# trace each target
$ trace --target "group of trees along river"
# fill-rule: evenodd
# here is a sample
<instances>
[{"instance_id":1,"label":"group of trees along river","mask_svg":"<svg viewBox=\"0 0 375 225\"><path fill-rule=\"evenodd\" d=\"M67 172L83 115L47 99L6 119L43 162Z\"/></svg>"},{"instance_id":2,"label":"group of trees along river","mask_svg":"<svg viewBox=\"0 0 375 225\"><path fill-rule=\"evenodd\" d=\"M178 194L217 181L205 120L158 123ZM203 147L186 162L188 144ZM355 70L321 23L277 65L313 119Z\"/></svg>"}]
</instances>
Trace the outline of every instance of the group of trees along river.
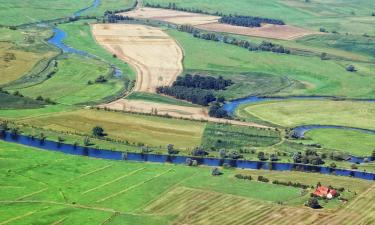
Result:
<instances>
[{"instance_id":1,"label":"group of trees along river","mask_svg":"<svg viewBox=\"0 0 375 225\"><path fill-rule=\"evenodd\" d=\"M224 15L219 20L220 23L224 23L238 26L251 27L261 27L262 23L272 24L281 25L285 25L285 24L282 20L266 18L259 17L245 16L240 16L234 15L236 16L228 15L230 16Z\"/></svg>"}]
</instances>

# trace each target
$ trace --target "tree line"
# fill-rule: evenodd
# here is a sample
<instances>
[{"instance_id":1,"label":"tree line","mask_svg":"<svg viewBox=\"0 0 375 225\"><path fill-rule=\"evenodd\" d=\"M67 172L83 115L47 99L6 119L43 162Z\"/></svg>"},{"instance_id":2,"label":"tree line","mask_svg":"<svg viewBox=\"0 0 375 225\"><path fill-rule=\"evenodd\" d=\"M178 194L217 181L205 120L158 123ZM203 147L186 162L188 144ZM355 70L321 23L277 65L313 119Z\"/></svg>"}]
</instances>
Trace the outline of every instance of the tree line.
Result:
<instances>
[{"instance_id":1,"label":"tree line","mask_svg":"<svg viewBox=\"0 0 375 225\"><path fill-rule=\"evenodd\" d=\"M247 16L233 15L235 16L229 15L223 15L219 20L220 23L230 24L232 25L248 27L261 27L262 22L263 23L281 25L285 25L285 24L282 20L276 19L267 18L259 17Z\"/></svg>"},{"instance_id":2,"label":"tree line","mask_svg":"<svg viewBox=\"0 0 375 225\"><path fill-rule=\"evenodd\" d=\"M157 93L172 96L178 99L186 100L195 104L204 105L202 106L207 106L212 102L216 100L216 98L212 91L199 88L194 88L182 86L164 86L156 88Z\"/></svg>"},{"instance_id":3,"label":"tree line","mask_svg":"<svg viewBox=\"0 0 375 225\"><path fill-rule=\"evenodd\" d=\"M227 36L214 33L202 32L191 25L181 25L176 28L180 31L189 33L193 34L194 37L197 38L219 42L222 42L227 44L236 45L236 46L244 48L250 51L267 51L276 53L289 54L291 53L291 51L283 46L278 44L275 44L271 42L265 41L259 44L252 43L246 40L243 40L232 37Z\"/></svg>"},{"instance_id":4,"label":"tree line","mask_svg":"<svg viewBox=\"0 0 375 225\"><path fill-rule=\"evenodd\" d=\"M106 14L108 24L109 23L117 23L118 21L133 20L135 19L133 18L128 16L124 16L115 14Z\"/></svg>"}]
</instances>

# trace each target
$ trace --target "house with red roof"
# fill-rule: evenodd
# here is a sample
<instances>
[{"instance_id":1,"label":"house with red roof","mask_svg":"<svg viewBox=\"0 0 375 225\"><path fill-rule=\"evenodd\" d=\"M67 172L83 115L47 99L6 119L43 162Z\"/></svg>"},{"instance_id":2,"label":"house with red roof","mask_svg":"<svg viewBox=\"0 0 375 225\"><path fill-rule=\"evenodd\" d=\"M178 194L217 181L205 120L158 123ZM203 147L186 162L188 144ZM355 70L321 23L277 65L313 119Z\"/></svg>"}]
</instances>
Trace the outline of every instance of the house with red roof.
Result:
<instances>
[{"instance_id":1,"label":"house with red roof","mask_svg":"<svg viewBox=\"0 0 375 225\"><path fill-rule=\"evenodd\" d=\"M337 196L338 194L336 190L334 189L330 189L329 187L323 186L318 186L313 194L316 196L324 198L331 199Z\"/></svg>"}]
</instances>

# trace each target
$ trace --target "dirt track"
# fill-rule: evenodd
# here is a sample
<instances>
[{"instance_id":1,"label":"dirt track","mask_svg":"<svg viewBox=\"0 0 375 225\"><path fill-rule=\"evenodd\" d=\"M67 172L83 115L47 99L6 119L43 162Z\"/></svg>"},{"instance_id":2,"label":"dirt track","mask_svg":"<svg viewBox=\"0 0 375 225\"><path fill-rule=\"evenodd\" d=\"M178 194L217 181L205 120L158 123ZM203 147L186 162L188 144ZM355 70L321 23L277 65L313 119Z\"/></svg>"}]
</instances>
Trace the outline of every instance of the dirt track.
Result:
<instances>
[{"instance_id":1,"label":"dirt track","mask_svg":"<svg viewBox=\"0 0 375 225\"><path fill-rule=\"evenodd\" d=\"M120 99L113 102L106 104L101 105L98 107L131 112L150 113L160 115L168 115L176 118L180 118L196 120L201 120L219 123L224 123L237 125L254 127L263 128L269 128L269 127L254 123L223 119L209 117L207 108L201 107L193 107L173 105L150 102L135 100Z\"/></svg>"},{"instance_id":2,"label":"dirt track","mask_svg":"<svg viewBox=\"0 0 375 225\"><path fill-rule=\"evenodd\" d=\"M218 23L220 17L216 16L172 10L155 8L139 8L133 11L121 13L121 15L144 19L159 20L181 25L184 24L190 24L200 29L209 31L230 33L242 35L262 37L285 40L291 40L308 35L320 33L289 25L275 25L267 24L257 28L244 27L227 24Z\"/></svg>"},{"instance_id":3,"label":"dirt track","mask_svg":"<svg viewBox=\"0 0 375 225\"><path fill-rule=\"evenodd\" d=\"M137 81L134 91L147 92L154 93L158 86L170 85L183 70L182 62L183 56L183 52L176 42L160 29L148 26L128 24L93 24L92 31L96 41L109 51L114 54L119 58L133 66L137 73Z\"/></svg>"}]
</instances>

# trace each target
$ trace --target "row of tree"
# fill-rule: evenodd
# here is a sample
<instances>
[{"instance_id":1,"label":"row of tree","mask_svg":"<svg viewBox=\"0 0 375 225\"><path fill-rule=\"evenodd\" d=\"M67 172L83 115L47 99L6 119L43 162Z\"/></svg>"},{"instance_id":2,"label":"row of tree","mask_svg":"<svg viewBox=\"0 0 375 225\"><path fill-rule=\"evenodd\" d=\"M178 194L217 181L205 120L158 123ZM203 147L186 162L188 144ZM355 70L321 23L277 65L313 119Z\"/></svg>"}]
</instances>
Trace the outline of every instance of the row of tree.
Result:
<instances>
[{"instance_id":1,"label":"row of tree","mask_svg":"<svg viewBox=\"0 0 375 225\"><path fill-rule=\"evenodd\" d=\"M108 14L106 15L107 19L107 22L110 23L117 23L118 21L133 20L135 19L133 18L128 16L124 16L115 14Z\"/></svg>"},{"instance_id":2,"label":"row of tree","mask_svg":"<svg viewBox=\"0 0 375 225\"><path fill-rule=\"evenodd\" d=\"M249 50L250 51L269 51L273 52L278 53L290 54L292 52L290 50L281 45L272 43L273 42L263 41L262 43L258 44L252 43L246 40L237 39L232 37L220 35L221 34L202 32L199 30L190 25L180 25L177 30L193 34L194 37L206 40L209 40L218 42L222 42L228 44L235 45Z\"/></svg>"},{"instance_id":3,"label":"row of tree","mask_svg":"<svg viewBox=\"0 0 375 225\"><path fill-rule=\"evenodd\" d=\"M223 15L219 20L220 23L224 23L238 26L251 27L261 27L262 23L272 24L281 25L285 25L285 24L282 20L276 19L267 18L259 17L247 16L233 15L235 16L229 15Z\"/></svg>"},{"instance_id":4,"label":"row of tree","mask_svg":"<svg viewBox=\"0 0 375 225\"><path fill-rule=\"evenodd\" d=\"M211 14L206 11L200 10L202 9L190 8L186 8L177 6L176 3L169 3L169 4L165 6L165 5L156 4L148 3L148 2L144 5L147 7L157 8L168 9L182 11L195 13L206 14ZM219 15L218 11L217 13L216 11L215 15Z\"/></svg>"},{"instance_id":5,"label":"row of tree","mask_svg":"<svg viewBox=\"0 0 375 225\"><path fill-rule=\"evenodd\" d=\"M219 78L217 78L210 76L202 76L198 74L196 75L186 74L185 76L181 76L177 77L177 79L173 84L173 86L182 86L192 88L196 88L212 90L223 90L227 87L233 84L231 80L229 79L224 79L223 77L219 76Z\"/></svg>"}]
</instances>

